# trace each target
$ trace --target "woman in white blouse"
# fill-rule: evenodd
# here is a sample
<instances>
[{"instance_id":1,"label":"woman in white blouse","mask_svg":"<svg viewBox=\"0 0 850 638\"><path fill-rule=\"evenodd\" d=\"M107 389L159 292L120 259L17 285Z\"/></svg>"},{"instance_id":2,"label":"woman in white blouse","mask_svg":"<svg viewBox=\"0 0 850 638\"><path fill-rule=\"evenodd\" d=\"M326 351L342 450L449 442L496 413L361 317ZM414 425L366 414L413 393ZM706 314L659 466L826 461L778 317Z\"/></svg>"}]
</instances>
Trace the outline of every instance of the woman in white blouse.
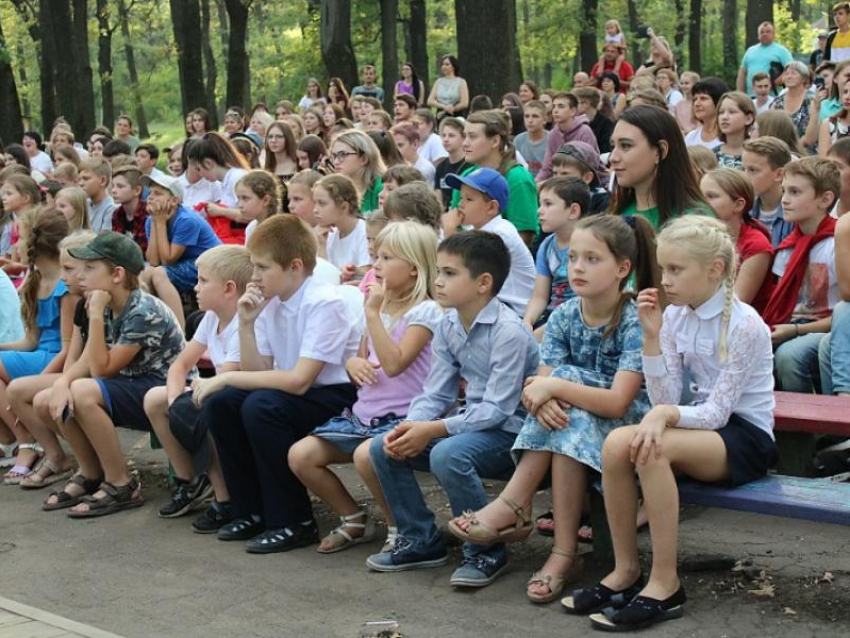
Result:
<instances>
[{"instance_id":1,"label":"woman in white blouse","mask_svg":"<svg viewBox=\"0 0 850 638\"><path fill-rule=\"evenodd\" d=\"M578 591L563 603L576 612L591 613L591 621L597 627L624 631L681 616L685 595L677 573L679 498L675 475L683 474L699 481L736 486L763 477L777 456L773 433L773 356L769 329L756 312L734 296L735 247L722 221L694 214L673 220L658 236L658 252L664 294L671 303L662 314L662 293L654 288L639 292L638 313L644 332L643 367L652 408L639 425L616 429L606 440L603 451L603 488L616 559L616 568L595 587ZM635 470L640 480L652 537L653 556L650 577L644 586L640 571L634 523L638 505ZM629 604L610 613L592 613L611 606L613 596L624 591Z\"/></svg>"}]
</instances>

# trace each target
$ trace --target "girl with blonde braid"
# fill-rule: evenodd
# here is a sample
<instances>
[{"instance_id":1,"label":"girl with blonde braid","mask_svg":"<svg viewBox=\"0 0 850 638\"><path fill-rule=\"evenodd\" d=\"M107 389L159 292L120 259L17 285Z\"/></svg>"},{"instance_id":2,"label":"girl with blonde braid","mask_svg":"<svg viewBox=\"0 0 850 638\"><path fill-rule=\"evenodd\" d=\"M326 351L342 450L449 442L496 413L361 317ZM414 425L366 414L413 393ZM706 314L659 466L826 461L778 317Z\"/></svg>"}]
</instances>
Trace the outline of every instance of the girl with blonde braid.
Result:
<instances>
[{"instance_id":1,"label":"girl with blonde braid","mask_svg":"<svg viewBox=\"0 0 850 638\"><path fill-rule=\"evenodd\" d=\"M736 486L763 477L777 456L773 430L773 360L770 330L754 309L740 301L734 293L736 248L723 222L697 215L678 218L666 225L658 237L657 252L662 271L662 287L670 305L661 313L659 289L642 289L637 298L638 314L643 330L643 369L652 408L639 425L615 429L605 441L602 458L604 503L612 533L616 563L613 571L594 587L575 591L561 602L571 613L590 613L593 626L607 631L627 631L681 616L686 597L677 572L679 501L676 475L685 475L698 481ZM634 523L638 505L636 473L639 478L651 530L652 564L647 584L643 586Z\"/></svg>"}]
</instances>

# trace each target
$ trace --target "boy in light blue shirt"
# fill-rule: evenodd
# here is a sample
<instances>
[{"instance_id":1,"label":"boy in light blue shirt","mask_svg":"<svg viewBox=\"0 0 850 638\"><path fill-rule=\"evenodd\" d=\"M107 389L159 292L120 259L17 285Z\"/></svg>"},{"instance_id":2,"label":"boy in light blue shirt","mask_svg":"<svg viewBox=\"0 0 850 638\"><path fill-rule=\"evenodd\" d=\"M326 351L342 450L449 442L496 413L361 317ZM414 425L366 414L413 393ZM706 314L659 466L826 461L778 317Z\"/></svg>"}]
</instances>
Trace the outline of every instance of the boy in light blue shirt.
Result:
<instances>
[{"instance_id":1,"label":"boy in light blue shirt","mask_svg":"<svg viewBox=\"0 0 850 638\"><path fill-rule=\"evenodd\" d=\"M441 244L438 253L437 301L448 310L432 341L432 367L422 394L413 401L405 421L383 436L374 438L369 451L372 463L399 530L394 547L369 557L366 565L374 571L391 572L442 566L449 561L432 511L427 507L413 471L431 471L448 494L454 515L485 506L488 500L481 478L506 480L515 469L510 452L526 413L520 402L524 379L535 374L539 359L537 345L529 329L512 310L496 297L510 270L510 255L503 240L497 235L481 230L454 234ZM507 551L504 543L486 547L465 543L463 563L450 578L452 586L483 587L494 581L507 567ZM459 387L466 380L465 407L449 416L445 415L457 404Z\"/></svg>"},{"instance_id":2,"label":"boy in light blue shirt","mask_svg":"<svg viewBox=\"0 0 850 638\"><path fill-rule=\"evenodd\" d=\"M18 294L14 286L8 276L4 271L0 270L0 343L6 343L20 340L24 338L24 332L21 320L20 306L20 302Z\"/></svg>"}]
</instances>

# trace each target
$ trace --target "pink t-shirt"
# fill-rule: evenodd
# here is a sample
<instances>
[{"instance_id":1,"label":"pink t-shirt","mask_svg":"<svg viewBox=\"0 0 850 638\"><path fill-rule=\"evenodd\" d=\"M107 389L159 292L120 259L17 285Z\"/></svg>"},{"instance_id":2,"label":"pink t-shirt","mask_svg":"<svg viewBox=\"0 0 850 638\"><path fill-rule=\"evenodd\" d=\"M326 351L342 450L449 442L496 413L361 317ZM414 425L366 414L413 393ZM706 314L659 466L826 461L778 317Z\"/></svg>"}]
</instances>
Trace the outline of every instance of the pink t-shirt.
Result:
<instances>
[{"instance_id":1,"label":"pink t-shirt","mask_svg":"<svg viewBox=\"0 0 850 638\"><path fill-rule=\"evenodd\" d=\"M389 378L380 366L377 370L377 380L374 384L362 386L358 392L358 398L352 409L353 413L364 425L368 425L373 419L393 414L403 418L407 413L411 401L422 392L425 381L430 370L431 350L430 341L403 373ZM427 300L408 310L393 326L389 315L382 315L382 320L394 343L399 343L408 327L413 326L423 326L433 335L444 314L436 302ZM374 351L371 337L367 337L367 357L370 362L380 364Z\"/></svg>"}]
</instances>

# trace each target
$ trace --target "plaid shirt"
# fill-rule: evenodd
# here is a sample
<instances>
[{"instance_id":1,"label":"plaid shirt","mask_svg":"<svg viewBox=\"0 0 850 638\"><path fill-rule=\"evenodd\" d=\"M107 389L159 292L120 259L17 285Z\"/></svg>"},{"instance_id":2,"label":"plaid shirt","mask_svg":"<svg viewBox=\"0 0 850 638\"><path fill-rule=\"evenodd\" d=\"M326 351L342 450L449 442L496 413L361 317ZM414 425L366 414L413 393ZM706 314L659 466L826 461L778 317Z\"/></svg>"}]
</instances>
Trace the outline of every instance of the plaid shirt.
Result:
<instances>
[{"instance_id":1,"label":"plaid shirt","mask_svg":"<svg viewBox=\"0 0 850 638\"><path fill-rule=\"evenodd\" d=\"M146 202L140 199L132 219L128 219L123 205L118 207L114 212L112 219L112 231L129 236L140 246L143 254L146 252L148 241L145 230L145 226L148 215Z\"/></svg>"}]
</instances>

